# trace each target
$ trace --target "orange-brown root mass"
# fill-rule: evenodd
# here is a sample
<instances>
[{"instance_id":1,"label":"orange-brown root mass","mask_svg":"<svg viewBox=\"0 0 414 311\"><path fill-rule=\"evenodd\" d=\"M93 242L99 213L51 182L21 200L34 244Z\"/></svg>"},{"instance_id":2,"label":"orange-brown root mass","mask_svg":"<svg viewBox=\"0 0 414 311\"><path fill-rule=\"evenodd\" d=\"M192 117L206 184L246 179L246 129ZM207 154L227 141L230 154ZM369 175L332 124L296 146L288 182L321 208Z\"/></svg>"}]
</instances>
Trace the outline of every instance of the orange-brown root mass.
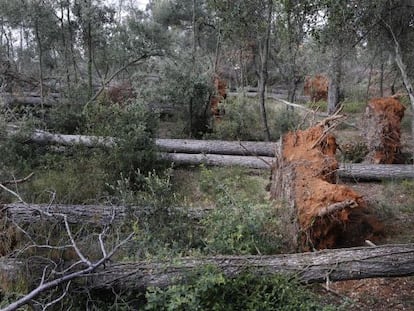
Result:
<instances>
[{"instance_id":1,"label":"orange-brown root mass","mask_svg":"<svg viewBox=\"0 0 414 311\"><path fill-rule=\"evenodd\" d=\"M328 81L327 77L326 77L322 75L316 75L314 76L310 76L306 77L304 87L304 94L308 96L310 96L311 101L315 102L323 100L327 102L329 81Z\"/></svg>"},{"instance_id":2,"label":"orange-brown root mass","mask_svg":"<svg viewBox=\"0 0 414 311\"><path fill-rule=\"evenodd\" d=\"M320 124L304 131L290 132L283 137L282 152L282 166L290 171L289 176L294 179L285 184L289 189L282 189L282 197L289 202L296 210L299 233L299 243L304 250L319 249L362 245L366 239L372 239L372 235L381 232L383 226L370 213L362 196L346 186L335 184L338 164L334 156L337 148L335 137L324 132L325 126ZM272 193L273 197L277 196Z\"/></svg>"},{"instance_id":3,"label":"orange-brown root mass","mask_svg":"<svg viewBox=\"0 0 414 311\"><path fill-rule=\"evenodd\" d=\"M216 93L216 94L211 97L210 102L211 111L214 117L220 117L224 114L224 110L220 110L219 105L227 96L227 81L217 76L214 79L214 85Z\"/></svg>"},{"instance_id":4,"label":"orange-brown root mass","mask_svg":"<svg viewBox=\"0 0 414 311\"><path fill-rule=\"evenodd\" d=\"M400 162L401 154L401 133L400 129L401 125L401 121L404 115L405 107L401 104L399 100L393 97L388 97L384 98L376 98L369 100L364 117L363 135L367 143L368 151L365 162L378 164L391 164Z\"/></svg>"}]
</instances>

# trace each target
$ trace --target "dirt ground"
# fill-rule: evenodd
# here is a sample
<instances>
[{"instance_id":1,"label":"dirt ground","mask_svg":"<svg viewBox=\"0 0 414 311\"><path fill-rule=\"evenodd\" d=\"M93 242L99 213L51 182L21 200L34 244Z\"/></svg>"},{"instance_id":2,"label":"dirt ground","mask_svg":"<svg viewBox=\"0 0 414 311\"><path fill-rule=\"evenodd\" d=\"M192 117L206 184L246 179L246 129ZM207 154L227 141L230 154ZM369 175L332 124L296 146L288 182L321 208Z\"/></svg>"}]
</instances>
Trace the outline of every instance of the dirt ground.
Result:
<instances>
[{"instance_id":1,"label":"dirt ground","mask_svg":"<svg viewBox=\"0 0 414 311\"><path fill-rule=\"evenodd\" d=\"M331 302L339 305L343 305L345 310L378 311L386 311L390 310L403 311L410 311L414 310L414 276L410 277L396 278L381 278L336 282L330 284L328 290L321 287L317 290L318 294L323 295ZM385 225L385 235L379 244L406 243L414 243L414 181L408 182L388 181L386 182L354 183L349 185L363 195L365 199L378 215Z\"/></svg>"}]
</instances>

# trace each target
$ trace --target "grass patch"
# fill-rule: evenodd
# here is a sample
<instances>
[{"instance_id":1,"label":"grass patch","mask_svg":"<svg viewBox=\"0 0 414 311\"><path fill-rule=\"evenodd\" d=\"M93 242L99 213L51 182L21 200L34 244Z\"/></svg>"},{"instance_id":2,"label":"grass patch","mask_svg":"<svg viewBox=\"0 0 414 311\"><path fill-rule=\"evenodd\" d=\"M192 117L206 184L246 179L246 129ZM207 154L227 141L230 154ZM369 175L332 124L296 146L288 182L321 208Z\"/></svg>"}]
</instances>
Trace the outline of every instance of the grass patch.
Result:
<instances>
[{"instance_id":1,"label":"grass patch","mask_svg":"<svg viewBox=\"0 0 414 311\"><path fill-rule=\"evenodd\" d=\"M365 102L357 101L350 101L348 102L344 102L343 105L344 106L343 111L345 113L350 113L354 114L358 113L362 113L364 112L366 107L366 103Z\"/></svg>"}]
</instances>

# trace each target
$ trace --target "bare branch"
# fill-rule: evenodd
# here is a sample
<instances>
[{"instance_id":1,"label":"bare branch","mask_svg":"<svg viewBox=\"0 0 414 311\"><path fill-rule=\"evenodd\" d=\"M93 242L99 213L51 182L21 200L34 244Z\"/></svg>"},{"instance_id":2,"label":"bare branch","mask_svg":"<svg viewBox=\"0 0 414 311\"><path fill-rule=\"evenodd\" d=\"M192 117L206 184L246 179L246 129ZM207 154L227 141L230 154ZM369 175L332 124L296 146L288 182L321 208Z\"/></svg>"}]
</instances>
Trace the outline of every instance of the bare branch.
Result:
<instances>
[{"instance_id":1,"label":"bare branch","mask_svg":"<svg viewBox=\"0 0 414 311\"><path fill-rule=\"evenodd\" d=\"M45 310L49 307L53 306L55 304L63 299L66 295L68 291L71 284L71 282L70 280L67 284L65 289L62 295L50 302L45 305L42 309Z\"/></svg>"},{"instance_id":2,"label":"bare branch","mask_svg":"<svg viewBox=\"0 0 414 311\"><path fill-rule=\"evenodd\" d=\"M25 182L29 180L34 174L34 172L31 173L27 176L21 179L8 180L6 181L1 182L2 185L17 184Z\"/></svg>"}]
</instances>

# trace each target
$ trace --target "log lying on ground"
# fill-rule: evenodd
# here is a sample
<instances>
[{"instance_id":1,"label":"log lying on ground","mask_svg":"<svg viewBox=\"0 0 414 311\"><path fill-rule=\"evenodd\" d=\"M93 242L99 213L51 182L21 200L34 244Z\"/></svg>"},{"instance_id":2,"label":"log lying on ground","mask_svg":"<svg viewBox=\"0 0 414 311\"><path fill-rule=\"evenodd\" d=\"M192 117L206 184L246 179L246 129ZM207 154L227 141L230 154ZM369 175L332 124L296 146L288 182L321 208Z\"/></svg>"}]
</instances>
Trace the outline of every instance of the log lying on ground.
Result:
<instances>
[{"instance_id":1,"label":"log lying on ground","mask_svg":"<svg viewBox=\"0 0 414 311\"><path fill-rule=\"evenodd\" d=\"M141 291L150 286L163 287L181 282L191 274L197 273L197 269L201 268L206 265L212 265L228 277L234 277L246 271L259 275L289 274L296 277L302 282L307 283L324 282L328 279L332 281L339 281L357 279L383 277L398 277L414 275L414 243L405 245L390 245L371 247L328 250L316 252L265 256L222 256L199 258L181 258L163 262L139 262L109 263L88 276L87 288L104 289L127 289L133 291ZM2 258L0 262L0 275L10 275L10 280L5 280L4 284L11 284L16 275L41 275L43 267L34 263L26 264L21 260Z\"/></svg>"},{"instance_id":2,"label":"log lying on ground","mask_svg":"<svg viewBox=\"0 0 414 311\"><path fill-rule=\"evenodd\" d=\"M161 152L180 153L187 153L191 154L198 153L235 155L249 155L268 156L270 157L274 155L277 142L264 142L242 141L228 141L206 140L171 139L155 139L155 143ZM115 139L111 137L105 137L81 135L56 134L40 130L34 130L30 137L32 142L40 144L57 144L67 146L80 145L88 147L100 146L107 147L113 147L115 144ZM19 129L15 127L9 127L9 132L16 133Z\"/></svg>"},{"instance_id":3,"label":"log lying on ground","mask_svg":"<svg viewBox=\"0 0 414 311\"><path fill-rule=\"evenodd\" d=\"M270 157L274 156L276 147L278 143L276 142L264 142L242 141L230 141L208 140L199 140L177 139L156 139L155 142L160 151L172 153L209 154L213 154L251 156L266 156Z\"/></svg>"},{"instance_id":4,"label":"log lying on ground","mask_svg":"<svg viewBox=\"0 0 414 311\"><path fill-rule=\"evenodd\" d=\"M20 106L40 106L42 103L42 98L39 96L32 96L16 95L8 93L3 93L0 97L1 97L0 102L3 107L12 108ZM43 99L43 105L46 106L51 106L55 104L57 104L56 97L52 96L45 96Z\"/></svg>"},{"instance_id":5,"label":"log lying on ground","mask_svg":"<svg viewBox=\"0 0 414 311\"><path fill-rule=\"evenodd\" d=\"M111 224L114 225L119 225L128 220L138 219L143 216L162 211L148 206L128 206L84 205L43 204L33 204L13 203L11 204L3 204L0 208L0 219L6 219L11 221L20 225L33 223L37 221L49 220L58 221L63 221L62 214L66 215L69 224L96 225L102 226ZM169 213L181 213L192 219L200 219L208 212L209 208L197 208L174 207L163 210ZM53 215L53 217L45 216L45 212Z\"/></svg>"},{"instance_id":6,"label":"log lying on ground","mask_svg":"<svg viewBox=\"0 0 414 311\"><path fill-rule=\"evenodd\" d=\"M258 169L269 169L274 161L273 157L260 156L256 157L252 156L238 156L211 154L197 154L175 153L162 153L160 155L161 159L167 160L173 162L178 165L197 165L202 164L216 166L239 166ZM361 181L376 181L384 179L410 179L414 178L414 165L385 165L363 164L340 164L339 168L337 172L339 178Z\"/></svg>"},{"instance_id":7,"label":"log lying on ground","mask_svg":"<svg viewBox=\"0 0 414 311\"><path fill-rule=\"evenodd\" d=\"M179 165L197 165L202 164L220 166L238 166L261 169L268 169L273 161L273 157L275 153L275 149L279 146L279 142L221 141L186 140L176 139L156 139L155 143L163 153L160 154L160 158L173 162ZM414 165L385 165L363 164L341 164L337 174L341 178L360 180L402 179L409 178L414 178ZM30 138L32 142L40 144L57 144L66 146L81 145L89 147L101 146L108 147L114 146L115 142L113 138L81 135L75 135L55 134L40 130L36 130L32 134ZM9 126L9 133L16 133L18 128Z\"/></svg>"},{"instance_id":8,"label":"log lying on ground","mask_svg":"<svg viewBox=\"0 0 414 311\"><path fill-rule=\"evenodd\" d=\"M362 181L379 181L385 179L414 179L414 165L392 164L386 165L388 164L341 164L339 169L337 173L340 178L347 179Z\"/></svg>"},{"instance_id":9,"label":"log lying on ground","mask_svg":"<svg viewBox=\"0 0 414 311\"><path fill-rule=\"evenodd\" d=\"M230 155L210 154L198 154L176 153L162 153L159 155L162 160L170 161L178 165L198 165L203 164L213 166L240 166L249 168L264 169L270 169L272 164L273 158L271 157L261 156L257 157L253 156L234 156Z\"/></svg>"}]
</instances>

